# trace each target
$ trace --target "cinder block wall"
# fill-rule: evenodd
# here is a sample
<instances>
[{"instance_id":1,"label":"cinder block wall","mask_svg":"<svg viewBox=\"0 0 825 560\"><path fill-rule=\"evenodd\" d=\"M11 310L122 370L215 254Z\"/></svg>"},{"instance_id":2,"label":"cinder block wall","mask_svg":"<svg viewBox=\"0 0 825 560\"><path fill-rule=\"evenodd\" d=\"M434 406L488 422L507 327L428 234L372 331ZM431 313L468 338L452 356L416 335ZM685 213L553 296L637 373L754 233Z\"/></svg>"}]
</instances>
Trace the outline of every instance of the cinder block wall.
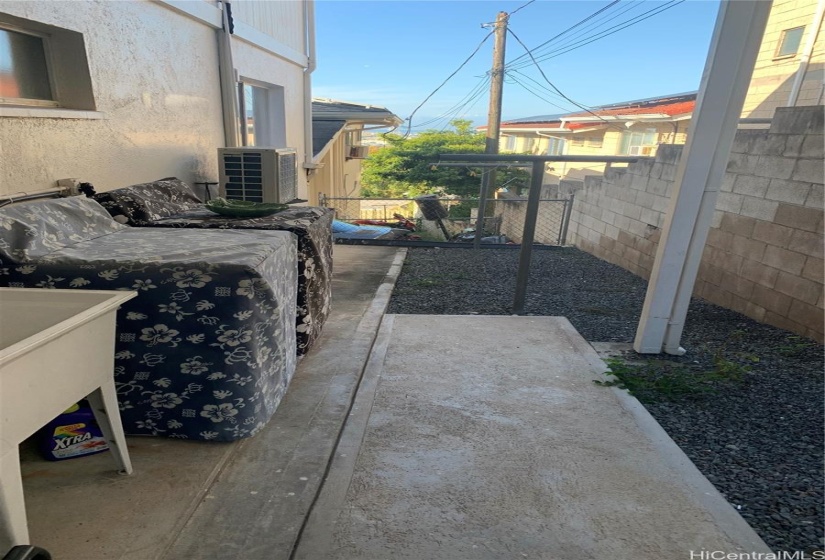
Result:
<instances>
[{"instance_id":1,"label":"cinder block wall","mask_svg":"<svg viewBox=\"0 0 825 560\"><path fill-rule=\"evenodd\" d=\"M736 137L693 294L752 318L823 342L823 159L823 106L779 108L769 130L740 130ZM571 218L569 239L576 246L645 278L650 276L666 211L669 206L676 168L683 146L660 146L655 159L639 161L625 169L586 178L584 188L577 192Z\"/></svg>"}]
</instances>

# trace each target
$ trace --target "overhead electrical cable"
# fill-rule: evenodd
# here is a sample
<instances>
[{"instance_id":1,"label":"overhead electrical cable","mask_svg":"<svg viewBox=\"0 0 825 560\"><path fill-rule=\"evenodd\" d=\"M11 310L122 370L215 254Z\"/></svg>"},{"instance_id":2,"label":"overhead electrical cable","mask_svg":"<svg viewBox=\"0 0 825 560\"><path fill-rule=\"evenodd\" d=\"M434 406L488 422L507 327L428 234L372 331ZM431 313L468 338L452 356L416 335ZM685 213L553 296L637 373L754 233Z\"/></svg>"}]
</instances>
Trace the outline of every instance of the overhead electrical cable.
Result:
<instances>
[{"instance_id":1,"label":"overhead electrical cable","mask_svg":"<svg viewBox=\"0 0 825 560\"><path fill-rule=\"evenodd\" d=\"M609 126L616 129L621 130L621 129L609 121L603 118L585 106L573 100L566 95L556 86L549 79L534 58L531 52L515 33L510 29L508 27L508 31L525 50L533 61L536 67L546 82L560 95L569 102L595 117Z\"/></svg>"},{"instance_id":2,"label":"overhead electrical cable","mask_svg":"<svg viewBox=\"0 0 825 560\"><path fill-rule=\"evenodd\" d=\"M475 99L470 100L460 112L460 113L454 115L454 117L443 126L441 130L445 130L452 120L456 118L460 119L466 115L471 110L476 106L478 102L483 96L486 90L482 90L473 98Z\"/></svg>"},{"instance_id":3,"label":"overhead electrical cable","mask_svg":"<svg viewBox=\"0 0 825 560\"><path fill-rule=\"evenodd\" d=\"M543 62L562 55L614 34L679 5L686 0L672 0L663 5L608 28L593 35L543 54L538 58L533 58L537 62Z\"/></svg>"},{"instance_id":4,"label":"overhead electrical cable","mask_svg":"<svg viewBox=\"0 0 825 560\"><path fill-rule=\"evenodd\" d=\"M470 104L475 102L486 90L490 82L490 76L488 75L482 77L478 83L461 100L438 116L413 126L412 128L421 128L440 121L447 119L456 115L464 109Z\"/></svg>"},{"instance_id":5,"label":"overhead electrical cable","mask_svg":"<svg viewBox=\"0 0 825 560\"><path fill-rule=\"evenodd\" d=\"M532 82L532 85L542 91L544 94L553 96L559 100L564 100L564 98L546 85L536 80L532 77L517 70L510 70L506 74L516 79L514 75L517 75ZM567 108L567 112L573 112L573 109ZM593 107L587 106L588 108L593 109Z\"/></svg>"},{"instance_id":6,"label":"overhead electrical cable","mask_svg":"<svg viewBox=\"0 0 825 560\"><path fill-rule=\"evenodd\" d=\"M541 44L535 48L538 49L550 43L556 39L571 31L580 25L584 23L613 6L619 3L622 0L614 0L614 1L582 20ZM517 57L506 65L512 64L521 59L526 57L526 53Z\"/></svg>"},{"instance_id":7,"label":"overhead electrical cable","mask_svg":"<svg viewBox=\"0 0 825 560\"><path fill-rule=\"evenodd\" d=\"M557 108L566 113L570 113L575 112L568 107L564 107L555 103L543 95L542 94L535 91L535 86L529 86L515 77L511 76L513 83L519 85L526 91L530 93L539 99Z\"/></svg>"},{"instance_id":8,"label":"overhead electrical cable","mask_svg":"<svg viewBox=\"0 0 825 560\"><path fill-rule=\"evenodd\" d=\"M636 16L629 13L644 5L644 1L631 1L623 3L626 5L617 5L615 10L603 13L600 17L596 18L591 22L572 33L564 36L559 39L532 51L535 57L539 59L548 53L555 52L563 47L569 46L578 41L585 41L594 36L614 26L628 21ZM518 62L515 66L521 67L530 66L530 59L525 59ZM623 15L627 18L622 19Z\"/></svg>"},{"instance_id":9,"label":"overhead electrical cable","mask_svg":"<svg viewBox=\"0 0 825 560\"><path fill-rule=\"evenodd\" d=\"M409 135L412 127L412 119L416 112L452 78L475 56L484 44L495 31L490 31L482 40L475 49L461 64L457 69L453 72L431 93L416 107L407 119L408 121L408 128L405 137Z\"/></svg>"},{"instance_id":10,"label":"overhead electrical cable","mask_svg":"<svg viewBox=\"0 0 825 560\"><path fill-rule=\"evenodd\" d=\"M522 9L528 6L537 0L530 0L514 10L508 14L508 18L516 13Z\"/></svg>"},{"instance_id":11,"label":"overhead electrical cable","mask_svg":"<svg viewBox=\"0 0 825 560\"><path fill-rule=\"evenodd\" d=\"M627 1L622 4L616 4L613 11L605 11L587 24L576 30L569 28L554 38L531 50L535 58L539 58L545 54L556 49L561 45L571 44L577 40L584 40L604 30L606 26L614 25L617 20L629 12L644 4L643 1ZM531 62L526 55L522 55L518 60L511 64L510 68L530 66Z\"/></svg>"}]
</instances>

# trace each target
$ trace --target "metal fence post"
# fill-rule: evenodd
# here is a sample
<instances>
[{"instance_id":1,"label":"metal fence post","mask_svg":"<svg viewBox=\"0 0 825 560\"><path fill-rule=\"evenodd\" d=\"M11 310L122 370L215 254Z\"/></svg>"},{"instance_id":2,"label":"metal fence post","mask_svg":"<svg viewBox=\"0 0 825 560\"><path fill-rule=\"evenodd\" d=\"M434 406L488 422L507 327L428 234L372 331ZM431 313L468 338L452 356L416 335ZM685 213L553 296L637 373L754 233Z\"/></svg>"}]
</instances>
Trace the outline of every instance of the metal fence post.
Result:
<instances>
[{"instance_id":1,"label":"metal fence post","mask_svg":"<svg viewBox=\"0 0 825 560\"><path fill-rule=\"evenodd\" d=\"M512 312L517 315L523 315L524 311L533 244L539 206L544 167L544 162L536 160L532 162L531 180L524 226L522 237L514 301Z\"/></svg>"},{"instance_id":2,"label":"metal fence post","mask_svg":"<svg viewBox=\"0 0 825 560\"><path fill-rule=\"evenodd\" d=\"M484 232L484 220L486 212L486 208L487 200L492 183L491 179L495 168L488 170L483 174L480 187L479 200L477 212L478 212L475 228L475 232L473 244L473 249L479 249Z\"/></svg>"},{"instance_id":3,"label":"metal fence post","mask_svg":"<svg viewBox=\"0 0 825 560\"><path fill-rule=\"evenodd\" d=\"M565 202L564 215L562 221L562 225L560 234L559 245L563 247L566 243L569 225L571 215L574 202L574 195L572 192L569 197Z\"/></svg>"}]
</instances>

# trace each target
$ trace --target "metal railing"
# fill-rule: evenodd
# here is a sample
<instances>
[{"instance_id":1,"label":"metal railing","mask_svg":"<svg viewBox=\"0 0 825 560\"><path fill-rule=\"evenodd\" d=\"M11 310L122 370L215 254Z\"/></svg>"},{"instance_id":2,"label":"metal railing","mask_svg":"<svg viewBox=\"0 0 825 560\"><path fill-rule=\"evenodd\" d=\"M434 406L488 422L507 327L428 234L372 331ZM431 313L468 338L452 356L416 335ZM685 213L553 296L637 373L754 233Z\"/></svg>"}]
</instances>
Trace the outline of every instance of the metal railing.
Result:
<instances>
[{"instance_id":1,"label":"metal railing","mask_svg":"<svg viewBox=\"0 0 825 560\"><path fill-rule=\"evenodd\" d=\"M492 154L441 154L438 165L448 161L450 165L475 164L479 163L516 164L529 165L531 170L531 178L522 238L512 313L519 315L524 313L529 271L532 255L532 250L538 219L540 195L545 164L549 162L578 162L631 163L637 161L639 157L607 156L551 156Z\"/></svg>"},{"instance_id":2,"label":"metal railing","mask_svg":"<svg viewBox=\"0 0 825 560\"><path fill-rule=\"evenodd\" d=\"M509 154L442 154L434 164L449 167L524 167L530 169L530 181L527 198L502 196L490 200L483 183L478 199L441 199L449 205L471 202L465 214L457 215L457 210L448 210L442 219L441 238L450 237L469 241L475 249L490 241L519 243L520 252L512 313L520 315L524 313L528 278L533 246L537 244L565 245L574 199L572 195L567 199L541 199L542 181L546 163L556 162L613 163L631 163L643 158L635 156L548 156ZM397 213L407 218L416 217L411 205L416 204L414 199L362 199L322 197L319 201L320 205L334 208L338 220L369 219L391 220L390 215ZM366 217L365 212L376 212L380 210L382 216ZM469 235L450 233L460 228ZM429 221L416 218L423 225ZM473 217L472 204L477 208ZM450 222L452 229L446 227ZM390 208L407 211L395 211Z\"/></svg>"}]
</instances>

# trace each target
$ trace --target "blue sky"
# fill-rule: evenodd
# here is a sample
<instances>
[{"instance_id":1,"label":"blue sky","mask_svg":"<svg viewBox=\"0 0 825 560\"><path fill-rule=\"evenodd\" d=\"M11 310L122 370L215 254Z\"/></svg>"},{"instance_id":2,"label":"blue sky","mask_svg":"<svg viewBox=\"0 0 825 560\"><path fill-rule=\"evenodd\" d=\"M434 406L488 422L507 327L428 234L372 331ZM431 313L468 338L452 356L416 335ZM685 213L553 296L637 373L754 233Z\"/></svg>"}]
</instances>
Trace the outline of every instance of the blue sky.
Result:
<instances>
[{"instance_id":1,"label":"blue sky","mask_svg":"<svg viewBox=\"0 0 825 560\"><path fill-rule=\"evenodd\" d=\"M514 36L532 49L602 8L607 9L535 54L557 49L553 58L539 62L545 74L566 96L583 105L590 106L696 90L699 85L718 8L717 0L688 0L680 3L651 0L635 1L623 0L609 7L609 0L537 0L512 15L506 49L508 62L525 52ZM316 9L318 67L313 76L313 96L385 106L404 119L464 61L490 31L481 25L493 21L499 11L512 12L528 1L353 1L317 0ZM493 39L491 35L470 62L413 116L414 126L457 109L451 117L469 118L477 124L486 124L489 87L483 82L492 62ZM552 89L528 59L522 58L524 65L508 75L503 98L503 119L508 119L578 110L573 104L547 91ZM622 30L607 29L654 9L663 11ZM442 128L447 118L429 124L426 128ZM601 39L593 34L616 32ZM476 93L475 104L466 102Z\"/></svg>"}]
</instances>

